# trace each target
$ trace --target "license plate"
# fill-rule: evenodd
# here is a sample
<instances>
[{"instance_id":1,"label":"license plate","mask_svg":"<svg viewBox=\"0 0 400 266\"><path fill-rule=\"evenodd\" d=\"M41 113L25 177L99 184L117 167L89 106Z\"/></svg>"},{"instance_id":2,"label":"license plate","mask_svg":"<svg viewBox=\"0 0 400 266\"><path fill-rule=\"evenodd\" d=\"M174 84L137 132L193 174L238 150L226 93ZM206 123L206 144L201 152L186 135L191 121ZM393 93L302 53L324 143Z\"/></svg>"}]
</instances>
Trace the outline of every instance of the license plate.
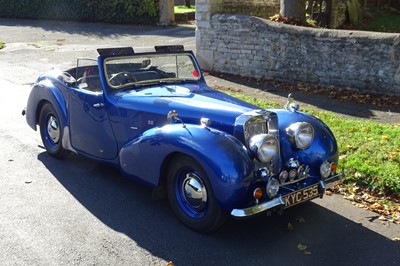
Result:
<instances>
[{"instance_id":1,"label":"license plate","mask_svg":"<svg viewBox=\"0 0 400 266\"><path fill-rule=\"evenodd\" d=\"M285 207L283 208L287 208L295 205L305 201L310 200L319 196L318 185L319 184L314 185L298 191L293 192L282 197L285 203Z\"/></svg>"}]
</instances>

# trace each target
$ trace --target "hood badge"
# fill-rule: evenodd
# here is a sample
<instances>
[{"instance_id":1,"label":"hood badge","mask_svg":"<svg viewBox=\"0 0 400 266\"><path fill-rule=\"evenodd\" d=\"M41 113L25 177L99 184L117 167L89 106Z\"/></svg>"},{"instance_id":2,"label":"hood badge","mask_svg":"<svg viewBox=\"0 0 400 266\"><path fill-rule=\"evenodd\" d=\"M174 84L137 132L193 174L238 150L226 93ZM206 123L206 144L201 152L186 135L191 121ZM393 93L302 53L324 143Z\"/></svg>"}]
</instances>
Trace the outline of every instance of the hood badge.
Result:
<instances>
[{"instance_id":1,"label":"hood badge","mask_svg":"<svg viewBox=\"0 0 400 266\"><path fill-rule=\"evenodd\" d=\"M288 95L288 99L287 102L285 106L285 109L290 111L295 112L299 109L299 104L295 103L294 102L294 98L293 93L291 93Z\"/></svg>"}]
</instances>

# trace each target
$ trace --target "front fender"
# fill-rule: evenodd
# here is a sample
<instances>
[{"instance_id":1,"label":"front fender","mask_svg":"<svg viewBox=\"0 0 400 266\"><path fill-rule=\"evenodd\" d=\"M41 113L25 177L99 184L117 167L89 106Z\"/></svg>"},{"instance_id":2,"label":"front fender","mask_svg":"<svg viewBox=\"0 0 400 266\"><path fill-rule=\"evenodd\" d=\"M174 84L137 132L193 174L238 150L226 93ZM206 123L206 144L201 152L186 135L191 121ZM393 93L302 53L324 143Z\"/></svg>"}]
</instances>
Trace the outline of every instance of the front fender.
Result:
<instances>
[{"instance_id":1,"label":"front fender","mask_svg":"<svg viewBox=\"0 0 400 266\"><path fill-rule=\"evenodd\" d=\"M63 128L67 126L67 115L66 102L61 91L48 79L43 79L35 84L32 88L28 99L26 111L26 119L29 126L36 131L36 127L39 122L39 118L41 107L44 102L50 102L54 107L60 118Z\"/></svg>"},{"instance_id":2,"label":"front fender","mask_svg":"<svg viewBox=\"0 0 400 266\"><path fill-rule=\"evenodd\" d=\"M287 162L291 158L295 158L301 162L299 163L311 166L310 173L311 176L320 176L320 166L325 161L334 162L338 163L338 148L336 140L333 134L326 124L324 124L321 120L306 113L298 112L293 112L285 110L274 110L278 115L280 127L280 133L279 131L281 151L284 151L281 156L283 162ZM289 140L287 136L286 130L292 123L299 122L297 121L308 122L314 129L314 140L310 147L304 150L297 149Z\"/></svg>"},{"instance_id":3,"label":"front fender","mask_svg":"<svg viewBox=\"0 0 400 266\"><path fill-rule=\"evenodd\" d=\"M157 186L161 183L162 175L162 166L164 162L169 155L179 153L187 155L196 160L207 174L210 180L211 185L217 200L224 209L229 210L241 203L249 196L248 191L253 178L254 166L251 158L247 150L244 145L232 136L220 131L203 127L196 125L188 125L184 128L181 124L173 124L158 128L150 129L139 137L134 139L128 143L121 149L120 156L120 163L122 171L126 175L135 177L152 186Z\"/></svg>"}]
</instances>

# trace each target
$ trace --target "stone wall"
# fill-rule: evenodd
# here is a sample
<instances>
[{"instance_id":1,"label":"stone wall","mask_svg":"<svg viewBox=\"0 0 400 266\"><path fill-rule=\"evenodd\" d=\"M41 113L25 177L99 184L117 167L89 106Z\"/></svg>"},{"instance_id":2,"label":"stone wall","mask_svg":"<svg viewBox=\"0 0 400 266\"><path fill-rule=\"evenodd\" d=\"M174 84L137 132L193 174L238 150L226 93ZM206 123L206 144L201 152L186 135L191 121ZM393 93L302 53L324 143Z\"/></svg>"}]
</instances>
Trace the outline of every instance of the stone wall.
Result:
<instances>
[{"instance_id":1,"label":"stone wall","mask_svg":"<svg viewBox=\"0 0 400 266\"><path fill-rule=\"evenodd\" d=\"M226 73L236 74L248 77L285 80L330 86L346 87L371 92L382 92L400 95L400 35L396 34L318 29L299 27L273 22L251 16L217 14L212 16L208 22L203 20L196 30L197 53L201 66L206 69ZM212 8L207 9L203 7L205 14L212 12ZM206 2L211 0L197 0Z\"/></svg>"}]
</instances>

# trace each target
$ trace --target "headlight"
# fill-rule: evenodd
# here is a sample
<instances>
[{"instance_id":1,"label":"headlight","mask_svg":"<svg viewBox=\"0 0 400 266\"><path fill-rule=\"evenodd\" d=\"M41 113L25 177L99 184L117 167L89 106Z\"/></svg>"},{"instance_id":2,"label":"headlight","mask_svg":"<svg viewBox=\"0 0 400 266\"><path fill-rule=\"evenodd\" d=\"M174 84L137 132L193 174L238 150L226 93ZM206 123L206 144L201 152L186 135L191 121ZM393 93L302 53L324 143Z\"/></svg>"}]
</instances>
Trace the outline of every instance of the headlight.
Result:
<instances>
[{"instance_id":1,"label":"headlight","mask_svg":"<svg viewBox=\"0 0 400 266\"><path fill-rule=\"evenodd\" d=\"M314 135L314 130L312 126L308 123L304 122L296 122L298 123L291 124L286 130L288 136L290 141L295 144L295 146L299 149L306 149L310 146L313 141Z\"/></svg>"},{"instance_id":2,"label":"headlight","mask_svg":"<svg viewBox=\"0 0 400 266\"><path fill-rule=\"evenodd\" d=\"M250 150L257 159L262 162L265 163L271 162L274 157L278 154L279 148L277 139L273 136L269 134L261 134L253 136L250 140L249 145Z\"/></svg>"}]
</instances>

